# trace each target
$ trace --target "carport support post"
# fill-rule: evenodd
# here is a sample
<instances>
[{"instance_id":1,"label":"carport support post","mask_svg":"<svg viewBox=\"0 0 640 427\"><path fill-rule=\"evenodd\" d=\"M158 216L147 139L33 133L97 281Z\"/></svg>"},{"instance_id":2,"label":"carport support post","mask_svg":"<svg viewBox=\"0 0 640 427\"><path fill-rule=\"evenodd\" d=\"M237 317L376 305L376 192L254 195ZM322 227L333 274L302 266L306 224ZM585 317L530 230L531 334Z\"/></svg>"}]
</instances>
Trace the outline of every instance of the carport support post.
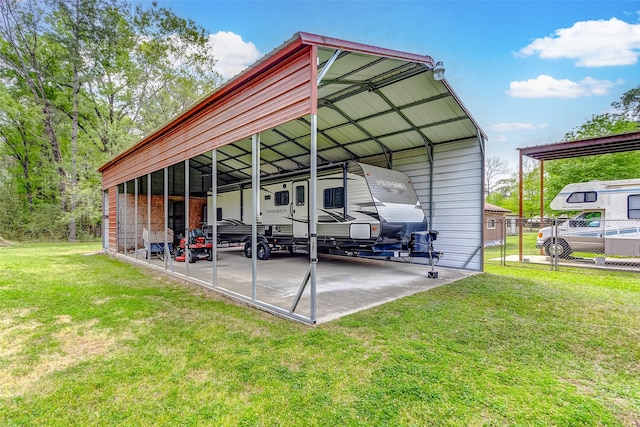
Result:
<instances>
[{"instance_id":1,"label":"carport support post","mask_svg":"<svg viewBox=\"0 0 640 427\"><path fill-rule=\"evenodd\" d=\"M134 225L135 234L134 235L134 257L137 261L138 253L138 228L139 224L138 223L138 178L134 178L134 208L135 212Z\"/></svg>"},{"instance_id":2,"label":"carport support post","mask_svg":"<svg viewBox=\"0 0 640 427\"><path fill-rule=\"evenodd\" d=\"M124 220L124 226L123 253L126 257L127 253L127 225L128 221L127 214L127 184L126 180L123 184L124 200L124 214L123 212Z\"/></svg>"},{"instance_id":3,"label":"carport support post","mask_svg":"<svg viewBox=\"0 0 640 427\"><path fill-rule=\"evenodd\" d=\"M310 194L309 199L309 222L310 244L309 250L310 258L310 319L314 324L316 321L316 279L317 257L317 213L316 209L317 197L317 114L311 114L310 151L310 177L309 190Z\"/></svg>"},{"instance_id":4,"label":"carport support post","mask_svg":"<svg viewBox=\"0 0 640 427\"><path fill-rule=\"evenodd\" d=\"M209 214L213 219L211 226L212 226L212 283L213 287L217 287L217 199L217 152L214 148L211 153L212 157L212 162L211 166L212 174L211 190L212 196L211 212Z\"/></svg>"},{"instance_id":5,"label":"carport support post","mask_svg":"<svg viewBox=\"0 0 640 427\"><path fill-rule=\"evenodd\" d=\"M539 198L540 196L539 205L540 212L539 215L540 219L540 223L539 228L543 228L545 220L544 215L544 205L545 201L544 196L544 160L540 160L540 166L539 189ZM543 255L543 247L540 250L540 255Z\"/></svg>"},{"instance_id":6,"label":"carport support post","mask_svg":"<svg viewBox=\"0 0 640 427\"><path fill-rule=\"evenodd\" d=\"M151 178L151 173L147 173L147 225L148 235L147 239L149 240L151 237L151 203L152 191L151 187L152 183ZM147 247L148 245L147 254L147 261L149 265L151 262L151 246L150 241L147 241Z\"/></svg>"},{"instance_id":7,"label":"carport support post","mask_svg":"<svg viewBox=\"0 0 640 427\"><path fill-rule=\"evenodd\" d=\"M190 245L189 236L189 196L190 198L189 190L190 192L189 183L190 178L189 175L189 158L184 163L185 197L185 262L185 276L189 278L189 260L190 254L189 243Z\"/></svg>"},{"instance_id":8,"label":"carport support post","mask_svg":"<svg viewBox=\"0 0 640 427\"><path fill-rule=\"evenodd\" d=\"M254 134L252 137L252 235L251 242L252 264L252 300L255 301L257 297L257 242L258 236L257 227L259 208L259 191L260 181L259 177L260 141L259 134Z\"/></svg>"},{"instance_id":9,"label":"carport support post","mask_svg":"<svg viewBox=\"0 0 640 427\"><path fill-rule=\"evenodd\" d=\"M163 200L164 212L164 269L167 270L168 266L168 259L170 255L168 248L168 218L169 214L168 203L168 195L169 191L168 184L168 169L166 166L164 169L163 179L164 201Z\"/></svg>"},{"instance_id":10,"label":"carport support post","mask_svg":"<svg viewBox=\"0 0 640 427\"><path fill-rule=\"evenodd\" d=\"M519 217L518 234L519 232L518 249L518 257L520 264L523 260L523 155L521 150L519 156L519 180L518 184L519 188L519 202L518 200Z\"/></svg>"}]
</instances>

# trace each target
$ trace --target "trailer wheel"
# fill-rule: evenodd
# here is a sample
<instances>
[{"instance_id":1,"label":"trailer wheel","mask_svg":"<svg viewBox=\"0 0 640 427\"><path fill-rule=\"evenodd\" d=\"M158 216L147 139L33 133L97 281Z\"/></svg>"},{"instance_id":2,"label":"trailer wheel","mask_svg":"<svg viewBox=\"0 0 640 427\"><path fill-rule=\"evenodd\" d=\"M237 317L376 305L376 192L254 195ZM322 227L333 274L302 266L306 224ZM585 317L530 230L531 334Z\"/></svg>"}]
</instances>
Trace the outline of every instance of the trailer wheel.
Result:
<instances>
[{"instance_id":1,"label":"trailer wheel","mask_svg":"<svg viewBox=\"0 0 640 427\"><path fill-rule=\"evenodd\" d=\"M549 239L544 245L545 253L549 256L555 256L559 258L568 258L572 251L569 245L566 241L562 239L557 239L554 243L553 239Z\"/></svg>"},{"instance_id":2,"label":"trailer wheel","mask_svg":"<svg viewBox=\"0 0 640 427\"><path fill-rule=\"evenodd\" d=\"M187 251L187 256L189 264L190 263L195 263L197 260L197 255L195 251L191 249Z\"/></svg>"},{"instance_id":3,"label":"trailer wheel","mask_svg":"<svg viewBox=\"0 0 640 427\"><path fill-rule=\"evenodd\" d=\"M257 245L257 258L260 260L266 260L269 258L270 254L270 249L269 244L263 241L259 241Z\"/></svg>"},{"instance_id":4,"label":"trailer wheel","mask_svg":"<svg viewBox=\"0 0 640 427\"><path fill-rule=\"evenodd\" d=\"M270 255L270 249L269 244L263 241L259 241L257 244L257 258L261 260L267 260ZM252 258L252 246L250 241L245 243L244 249L244 253L247 258Z\"/></svg>"}]
</instances>

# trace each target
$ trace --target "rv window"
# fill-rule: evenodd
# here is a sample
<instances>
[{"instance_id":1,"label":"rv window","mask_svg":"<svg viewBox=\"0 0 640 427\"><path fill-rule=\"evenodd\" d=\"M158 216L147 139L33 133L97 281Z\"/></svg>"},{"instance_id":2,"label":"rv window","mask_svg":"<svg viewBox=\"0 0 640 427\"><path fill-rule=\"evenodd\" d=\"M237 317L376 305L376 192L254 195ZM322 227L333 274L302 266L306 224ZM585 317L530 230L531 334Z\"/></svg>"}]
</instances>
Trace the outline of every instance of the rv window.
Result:
<instances>
[{"instance_id":1,"label":"rv window","mask_svg":"<svg viewBox=\"0 0 640 427\"><path fill-rule=\"evenodd\" d=\"M324 190L324 208L340 208L344 207L344 192L342 187L337 187Z\"/></svg>"},{"instance_id":2,"label":"rv window","mask_svg":"<svg viewBox=\"0 0 640 427\"><path fill-rule=\"evenodd\" d=\"M275 204L276 206L289 205L289 191L280 191L275 193Z\"/></svg>"},{"instance_id":3,"label":"rv window","mask_svg":"<svg viewBox=\"0 0 640 427\"><path fill-rule=\"evenodd\" d=\"M628 196L628 218L631 219L640 219L640 194L636 195L632 195Z\"/></svg>"},{"instance_id":4,"label":"rv window","mask_svg":"<svg viewBox=\"0 0 640 427\"><path fill-rule=\"evenodd\" d=\"M298 185L300 186L296 186L295 192L296 196L296 206L304 206L305 204L305 187L302 185Z\"/></svg>"},{"instance_id":5,"label":"rv window","mask_svg":"<svg viewBox=\"0 0 640 427\"><path fill-rule=\"evenodd\" d=\"M593 191L588 192L575 192L570 195L567 200L567 203L578 203L593 202L597 201L597 193Z\"/></svg>"}]
</instances>

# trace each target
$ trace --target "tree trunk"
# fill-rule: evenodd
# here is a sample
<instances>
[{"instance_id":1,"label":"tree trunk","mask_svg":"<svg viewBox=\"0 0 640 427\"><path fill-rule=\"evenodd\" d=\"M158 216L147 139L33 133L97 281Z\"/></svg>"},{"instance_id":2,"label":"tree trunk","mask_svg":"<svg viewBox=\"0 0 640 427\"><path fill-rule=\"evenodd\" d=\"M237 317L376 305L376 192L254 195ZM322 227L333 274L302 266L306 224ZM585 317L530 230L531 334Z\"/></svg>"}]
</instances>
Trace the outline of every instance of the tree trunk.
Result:
<instances>
[{"instance_id":1,"label":"tree trunk","mask_svg":"<svg viewBox=\"0 0 640 427\"><path fill-rule=\"evenodd\" d=\"M77 226L75 217L76 203L76 196L78 179L77 174L77 148L78 126L78 110L79 80L77 67L74 63L73 70L73 100L72 119L71 136L72 152L71 165L70 182L71 186L70 209L69 236L69 241L73 242L77 240Z\"/></svg>"}]
</instances>

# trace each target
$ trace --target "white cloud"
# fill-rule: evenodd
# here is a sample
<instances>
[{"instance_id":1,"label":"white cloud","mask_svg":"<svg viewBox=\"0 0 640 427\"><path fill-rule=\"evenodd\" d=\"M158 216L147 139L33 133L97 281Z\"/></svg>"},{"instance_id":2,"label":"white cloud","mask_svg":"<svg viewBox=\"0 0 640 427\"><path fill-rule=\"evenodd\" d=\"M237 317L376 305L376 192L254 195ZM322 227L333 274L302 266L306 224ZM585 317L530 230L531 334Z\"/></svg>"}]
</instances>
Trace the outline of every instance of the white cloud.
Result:
<instances>
[{"instance_id":1,"label":"white cloud","mask_svg":"<svg viewBox=\"0 0 640 427\"><path fill-rule=\"evenodd\" d=\"M536 126L530 123L519 123L515 122L513 123L499 123L489 126L489 130L501 132L516 130L531 130L536 128Z\"/></svg>"},{"instance_id":2,"label":"white cloud","mask_svg":"<svg viewBox=\"0 0 640 427\"><path fill-rule=\"evenodd\" d=\"M605 80L598 80L588 77L576 82L566 79L559 80L547 75L541 75L534 79L523 81L510 82L510 88L506 93L511 96L518 98L576 98L584 96L596 96L607 95L609 91L616 83Z\"/></svg>"},{"instance_id":3,"label":"white cloud","mask_svg":"<svg viewBox=\"0 0 640 427\"><path fill-rule=\"evenodd\" d=\"M554 35L536 39L518 52L525 56L538 54L542 58L547 59L568 58L576 61L576 65L582 67L595 67L629 65L635 64L640 54L640 24L631 24L615 18L607 20L593 20L576 22L571 28L562 28L555 31Z\"/></svg>"},{"instance_id":4,"label":"white cloud","mask_svg":"<svg viewBox=\"0 0 640 427\"><path fill-rule=\"evenodd\" d=\"M253 43L244 41L240 35L230 32L220 31L214 34L210 34L208 42L216 59L216 68L223 78L228 79L234 76L261 57L262 55L257 49Z\"/></svg>"}]
</instances>

